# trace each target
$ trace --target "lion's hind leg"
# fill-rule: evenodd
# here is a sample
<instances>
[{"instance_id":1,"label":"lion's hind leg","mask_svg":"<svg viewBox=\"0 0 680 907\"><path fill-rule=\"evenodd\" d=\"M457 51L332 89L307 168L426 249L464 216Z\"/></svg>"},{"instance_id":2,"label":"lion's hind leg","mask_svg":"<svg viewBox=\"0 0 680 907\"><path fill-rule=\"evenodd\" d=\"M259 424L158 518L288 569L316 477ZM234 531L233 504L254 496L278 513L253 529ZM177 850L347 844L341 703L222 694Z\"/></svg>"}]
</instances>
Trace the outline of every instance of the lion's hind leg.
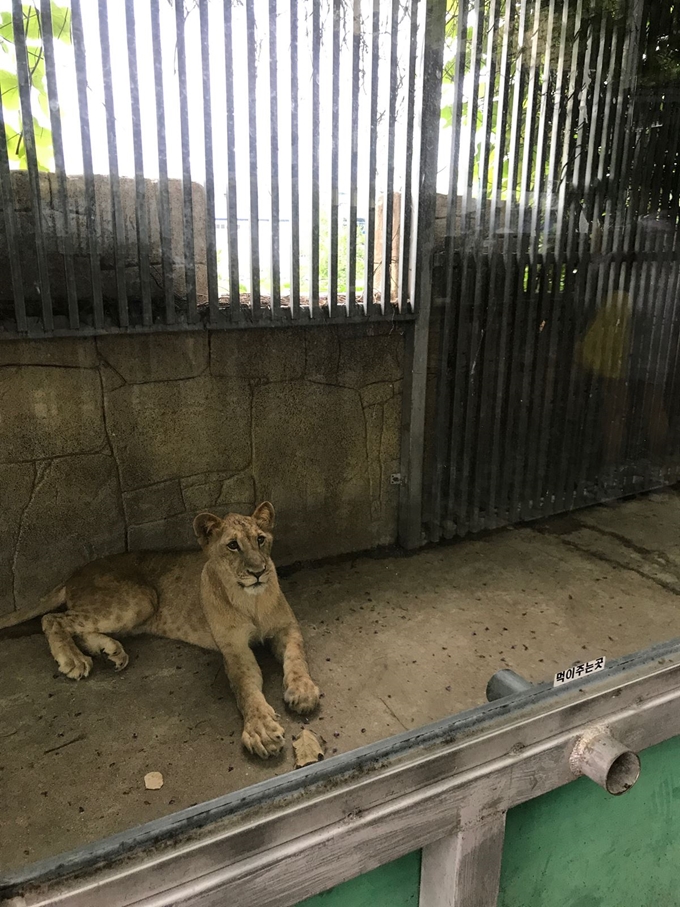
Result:
<instances>
[{"instance_id":1,"label":"lion's hind leg","mask_svg":"<svg viewBox=\"0 0 680 907\"><path fill-rule=\"evenodd\" d=\"M74 641L75 636L90 654L105 654L119 671L128 664L128 656L120 642L109 634L115 635L128 633L151 616L156 606L156 592L150 587L138 585L126 588L122 585L117 589L98 590L95 601L88 601L77 595L67 600L68 610L65 614L46 614L42 620L42 627L60 671L68 677L78 680L89 675L92 667L92 659L81 651Z\"/></svg>"}]
</instances>

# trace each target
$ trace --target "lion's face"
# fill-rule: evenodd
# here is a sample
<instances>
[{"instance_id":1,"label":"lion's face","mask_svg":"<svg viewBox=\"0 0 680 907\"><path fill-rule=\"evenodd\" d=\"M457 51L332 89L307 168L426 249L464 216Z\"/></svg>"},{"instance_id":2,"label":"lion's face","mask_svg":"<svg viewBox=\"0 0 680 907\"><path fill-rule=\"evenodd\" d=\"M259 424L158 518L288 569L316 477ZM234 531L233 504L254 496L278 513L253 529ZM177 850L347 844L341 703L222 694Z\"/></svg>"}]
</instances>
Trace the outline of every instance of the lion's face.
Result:
<instances>
[{"instance_id":1,"label":"lion's face","mask_svg":"<svg viewBox=\"0 0 680 907\"><path fill-rule=\"evenodd\" d=\"M271 503L265 502L258 506L251 517L229 513L224 519L209 513L201 513L194 519L194 530L199 542L210 559L215 558L228 567L240 587L250 594L258 594L265 589L274 569L270 554L273 538L271 531L274 525L275 513Z\"/></svg>"}]
</instances>

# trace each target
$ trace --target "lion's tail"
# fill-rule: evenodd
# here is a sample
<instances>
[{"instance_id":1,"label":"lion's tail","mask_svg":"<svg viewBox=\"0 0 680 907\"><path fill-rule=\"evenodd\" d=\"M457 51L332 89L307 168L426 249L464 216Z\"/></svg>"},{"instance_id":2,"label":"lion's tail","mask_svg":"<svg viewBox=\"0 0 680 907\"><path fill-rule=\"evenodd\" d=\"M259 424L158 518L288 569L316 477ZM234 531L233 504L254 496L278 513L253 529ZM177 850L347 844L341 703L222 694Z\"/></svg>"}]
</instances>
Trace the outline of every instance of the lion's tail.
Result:
<instances>
[{"instance_id":1,"label":"lion's tail","mask_svg":"<svg viewBox=\"0 0 680 907\"><path fill-rule=\"evenodd\" d=\"M57 609L66 602L66 590L64 585L60 585L43 598L34 608L21 611L16 611L7 615L0 617L0 630L18 625Z\"/></svg>"}]
</instances>

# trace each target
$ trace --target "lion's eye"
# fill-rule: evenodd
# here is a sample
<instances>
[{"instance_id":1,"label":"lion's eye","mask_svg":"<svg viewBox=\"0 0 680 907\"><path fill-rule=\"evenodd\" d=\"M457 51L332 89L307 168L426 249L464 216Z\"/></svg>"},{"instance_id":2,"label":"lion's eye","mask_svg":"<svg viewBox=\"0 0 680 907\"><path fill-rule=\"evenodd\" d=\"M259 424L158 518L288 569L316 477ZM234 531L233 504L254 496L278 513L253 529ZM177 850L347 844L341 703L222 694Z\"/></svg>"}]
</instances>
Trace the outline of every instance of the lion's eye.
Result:
<instances>
[{"instance_id":1,"label":"lion's eye","mask_svg":"<svg viewBox=\"0 0 680 907\"><path fill-rule=\"evenodd\" d=\"M266 542L266 538L262 535L259 535L257 539L259 545L262 546Z\"/></svg>"},{"instance_id":2,"label":"lion's eye","mask_svg":"<svg viewBox=\"0 0 680 907\"><path fill-rule=\"evenodd\" d=\"M229 542L227 547L231 550L235 551L239 550L239 546L238 541L234 540L230 542Z\"/></svg>"}]
</instances>

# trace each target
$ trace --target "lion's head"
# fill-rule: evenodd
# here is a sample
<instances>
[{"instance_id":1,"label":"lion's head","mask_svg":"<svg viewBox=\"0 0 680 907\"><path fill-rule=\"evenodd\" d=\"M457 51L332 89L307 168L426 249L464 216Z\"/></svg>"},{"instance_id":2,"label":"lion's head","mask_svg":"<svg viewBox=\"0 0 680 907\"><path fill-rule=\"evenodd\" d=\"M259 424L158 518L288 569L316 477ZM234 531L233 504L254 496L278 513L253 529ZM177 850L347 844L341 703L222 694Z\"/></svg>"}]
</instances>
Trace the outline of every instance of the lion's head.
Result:
<instances>
[{"instance_id":1,"label":"lion's head","mask_svg":"<svg viewBox=\"0 0 680 907\"><path fill-rule=\"evenodd\" d=\"M263 501L250 516L231 513L222 518L207 512L197 514L193 526L197 539L209 558L217 558L229 567L237 582L244 590L252 594L257 594L265 589L274 571L274 566L271 558L272 534L275 518L273 504Z\"/></svg>"}]
</instances>

